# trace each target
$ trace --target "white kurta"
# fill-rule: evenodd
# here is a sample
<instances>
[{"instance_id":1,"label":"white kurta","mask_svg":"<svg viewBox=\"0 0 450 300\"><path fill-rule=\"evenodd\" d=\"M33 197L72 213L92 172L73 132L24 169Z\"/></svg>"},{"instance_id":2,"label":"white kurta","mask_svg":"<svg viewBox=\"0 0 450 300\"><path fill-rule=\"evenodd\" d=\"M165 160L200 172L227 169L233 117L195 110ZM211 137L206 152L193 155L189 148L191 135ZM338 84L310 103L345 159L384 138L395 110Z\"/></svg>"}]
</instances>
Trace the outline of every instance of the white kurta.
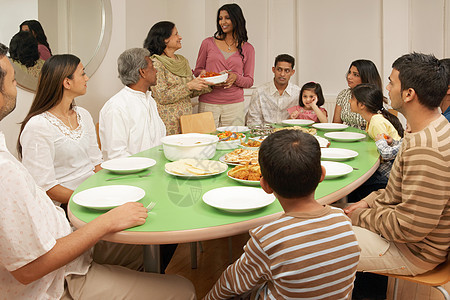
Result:
<instances>
[{"instance_id":1,"label":"white kurta","mask_svg":"<svg viewBox=\"0 0 450 300\"><path fill-rule=\"evenodd\" d=\"M289 118L288 108L295 106L299 104L299 99L300 87L289 82L282 95L280 95L275 85L273 80L258 87L253 93L251 97L247 118L247 125L259 125L269 123L278 123Z\"/></svg>"},{"instance_id":2,"label":"white kurta","mask_svg":"<svg viewBox=\"0 0 450 300\"><path fill-rule=\"evenodd\" d=\"M26 285L20 283L9 273L31 262L51 250L56 245L56 240L71 233L71 228L62 209L54 205L43 189L37 186L30 173L10 153L6 147L4 135L0 131L0 283L0 298L9 299L60 299L64 290L64 277L69 274L77 274L82 275L87 273L91 260L89 251L77 258L67 265L50 273L38 280Z\"/></svg>"},{"instance_id":3,"label":"white kurta","mask_svg":"<svg viewBox=\"0 0 450 300\"><path fill-rule=\"evenodd\" d=\"M158 113L155 100L151 96L150 92L143 93L132 89L126 86L106 102L100 112L99 125L99 132L104 160L108 160L121 157L126 157L161 144L161 138L166 135L166 128Z\"/></svg>"},{"instance_id":4,"label":"white kurta","mask_svg":"<svg viewBox=\"0 0 450 300\"><path fill-rule=\"evenodd\" d=\"M22 146L22 163L29 171L38 185L47 191L51 188L58 184L72 190L76 189L80 184L93 174L95 166L102 162L102 157L97 142L95 128L92 118L88 111L80 107L75 106L74 109L77 114L79 127L73 131L55 116L48 112L32 117L27 123L20 137L20 141Z\"/></svg>"}]
</instances>

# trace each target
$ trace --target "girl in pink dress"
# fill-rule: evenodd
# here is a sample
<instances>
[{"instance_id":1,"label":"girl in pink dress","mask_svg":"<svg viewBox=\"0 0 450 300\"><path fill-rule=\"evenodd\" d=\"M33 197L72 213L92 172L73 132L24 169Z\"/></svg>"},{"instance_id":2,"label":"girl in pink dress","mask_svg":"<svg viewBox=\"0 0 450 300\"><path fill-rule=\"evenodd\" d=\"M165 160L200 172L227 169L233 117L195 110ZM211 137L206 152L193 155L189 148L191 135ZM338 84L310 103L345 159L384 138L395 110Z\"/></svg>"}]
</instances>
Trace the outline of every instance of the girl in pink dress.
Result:
<instances>
[{"instance_id":1,"label":"girl in pink dress","mask_svg":"<svg viewBox=\"0 0 450 300\"><path fill-rule=\"evenodd\" d=\"M321 87L319 83L312 82L308 82L301 88L299 100L299 105L289 108L288 111L291 119L303 119L312 120L315 122L325 123L328 122L327 115L327 111L321 107L325 102Z\"/></svg>"}]
</instances>

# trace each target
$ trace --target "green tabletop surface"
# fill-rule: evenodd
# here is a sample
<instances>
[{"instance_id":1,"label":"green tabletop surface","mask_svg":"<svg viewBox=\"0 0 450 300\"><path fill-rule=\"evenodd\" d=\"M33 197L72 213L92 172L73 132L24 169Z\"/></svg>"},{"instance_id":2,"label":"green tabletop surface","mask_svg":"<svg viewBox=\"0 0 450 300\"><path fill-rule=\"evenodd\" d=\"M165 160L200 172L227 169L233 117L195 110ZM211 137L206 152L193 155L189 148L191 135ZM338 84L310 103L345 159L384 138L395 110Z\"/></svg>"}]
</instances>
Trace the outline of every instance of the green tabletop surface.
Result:
<instances>
[{"instance_id":1,"label":"green tabletop surface","mask_svg":"<svg viewBox=\"0 0 450 300\"><path fill-rule=\"evenodd\" d=\"M154 209L150 212L145 224L128 229L129 231L142 232L152 232L175 231L205 228L235 223L281 212L282 208L278 201L266 207L248 213L236 213L226 212L209 206L202 201L202 195L206 192L216 188L230 186L242 186L242 184L231 179L224 173L206 178L190 179L173 176L166 173L164 167L168 161L165 157L161 145L139 153L135 156L152 158L156 160L156 165L150 168L151 173L148 177L138 178L138 174L147 174L149 170L142 171L134 176L130 175L116 180L104 181L110 177L120 176L106 170L102 170L89 178L75 190L74 195L84 190L95 187L109 185L132 185L145 189L146 195L141 201L145 206L152 201L157 203ZM374 141L367 136L364 140L356 142L337 142L329 139L333 148L344 148L357 151L359 154L356 158L342 162L359 169L345 176L333 179L327 179L320 183L316 191L315 198L319 199L347 186L362 176L378 162L379 156ZM69 205L70 210L75 217L84 222L88 222L105 212L79 206L71 199ZM212 159L216 160L232 150L217 150L215 155ZM363 131L353 128L348 128L344 131L359 132ZM323 137L325 132L317 130L317 134ZM234 166L229 166L229 170Z\"/></svg>"}]
</instances>

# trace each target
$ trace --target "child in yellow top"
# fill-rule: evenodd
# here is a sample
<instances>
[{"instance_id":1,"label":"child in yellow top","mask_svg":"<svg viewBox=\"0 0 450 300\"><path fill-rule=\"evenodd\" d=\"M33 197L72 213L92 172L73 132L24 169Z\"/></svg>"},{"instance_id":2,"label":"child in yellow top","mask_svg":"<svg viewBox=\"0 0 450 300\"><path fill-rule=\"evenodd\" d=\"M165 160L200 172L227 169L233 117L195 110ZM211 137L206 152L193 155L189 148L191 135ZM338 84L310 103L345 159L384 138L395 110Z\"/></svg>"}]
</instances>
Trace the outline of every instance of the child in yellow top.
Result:
<instances>
[{"instance_id":1,"label":"child in yellow top","mask_svg":"<svg viewBox=\"0 0 450 300\"><path fill-rule=\"evenodd\" d=\"M391 139L398 141L403 137L404 130L398 118L383 108L383 100L384 98L381 90L373 84L361 84L352 89L352 96L349 101L352 112L358 113L367 121L367 128L366 130L369 135L374 141L379 134L384 134L393 138Z\"/></svg>"},{"instance_id":2,"label":"child in yellow top","mask_svg":"<svg viewBox=\"0 0 450 300\"><path fill-rule=\"evenodd\" d=\"M381 164L374 174L362 185L348 196L348 202L355 202L360 200L372 192L386 187L391 169L402 140L404 130L398 118L383 108L383 95L381 90L376 86L372 84L360 84L352 89L352 96L349 102L352 111L360 114L366 120L367 124L366 130L368 134L372 139L377 140L376 144L379 152L382 157ZM388 146L384 141L386 140L390 141Z\"/></svg>"}]
</instances>

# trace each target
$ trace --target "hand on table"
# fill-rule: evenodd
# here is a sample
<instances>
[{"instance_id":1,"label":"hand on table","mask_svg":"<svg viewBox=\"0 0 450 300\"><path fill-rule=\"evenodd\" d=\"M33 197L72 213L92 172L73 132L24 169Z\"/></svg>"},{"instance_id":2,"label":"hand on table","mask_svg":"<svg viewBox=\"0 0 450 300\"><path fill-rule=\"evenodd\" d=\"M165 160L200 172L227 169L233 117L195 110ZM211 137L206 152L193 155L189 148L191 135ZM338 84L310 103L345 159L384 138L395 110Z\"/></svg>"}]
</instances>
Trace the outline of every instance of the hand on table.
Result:
<instances>
[{"instance_id":1,"label":"hand on table","mask_svg":"<svg viewBox=\"0 0 450 300\"><path fill-rule=\"evenodd\" d=\"M103 218L102 221L106 223L109 227L109 232L112 233L120 231L132 227L144 224L148 215L147 210L142 203L136 202L130 202L122 205L113 209L98 218Z\"/></svg>"},{"instance_id":2,"label":"hand on table","mask_svg":"<svg viewBox=\"0 0 450 300\"><path fill-rule=\"evenodd\" d=\"M369 208L369 207L368 203L363 200L361 200L357 202L352 204L344 209L344 211L347 215L347 216L351 217L351 215L353 212L355 210L359 208Z\"/></svg>"}]
</instances>

